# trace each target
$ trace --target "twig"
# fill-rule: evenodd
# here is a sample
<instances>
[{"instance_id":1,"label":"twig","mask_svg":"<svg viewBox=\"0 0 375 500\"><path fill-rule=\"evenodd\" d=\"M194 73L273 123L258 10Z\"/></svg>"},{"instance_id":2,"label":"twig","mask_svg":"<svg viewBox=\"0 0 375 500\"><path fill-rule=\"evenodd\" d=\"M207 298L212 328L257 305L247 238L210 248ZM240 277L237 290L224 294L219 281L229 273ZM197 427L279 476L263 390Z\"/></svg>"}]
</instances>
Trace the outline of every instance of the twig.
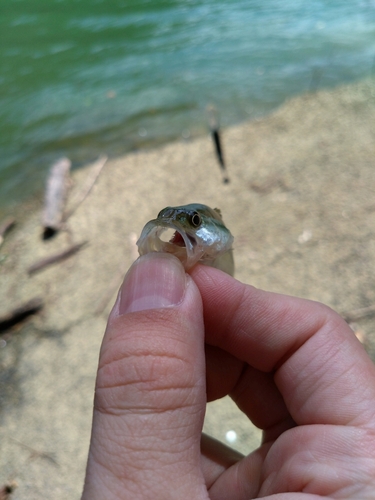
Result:
<instances>
[{"instance_id":1,"label":"twig","mask_svg":"<svg viewBox=\"0 0 375 500\"><path fill-rule=\"evenodd\" d=\"M212 138L214 145L216 155L223 177L223 183L229 183L229 177L228 177L221 144L220 127L218 115L216 108L212 105L208 105L206 109L207 110L209 126Z\"/></svg>"},{"instance_id":2,"label":"twig","mask_svg":"<svg viewBox=\"0 0 375 500\"><path fill-rule=\"evenodd\" d=\"M59 465L55 458L54 458L52 453L37 450L27 445L16 439L9 436L9 439L24 448L31 452L31 457L29 457L33 459L36 458L42 458L47 460L54 464L54 465L59 466ZM1 500L1 496L0 499Z\"/></svg>"},{"instance_id":3,"label":"twig","mask_svg":"<svg viewBox=\"0 0 375 500\"><path fill-rule=\"evenodd\" d=\"M76 253L84 246L89 242L85 241L78 244L75 244L63 251L46 258L40 260L28 268L28 274L33 274L43 269L48 266L53 264L58 263L68 258Z\"/></svg>"},{"instance_id":4,"label":"twig","mask_svg":"<svg viewBox=\"0 0 375 500\"><path fill-rule=\"evenodd\" d=\"M17 486L17 483L14 481L11 482L4 485L0 487L0 500L8 500L10 499L10 495L13 493Z\"/></svg>"},{"instance_id":5,"label":"twig","mask_svg":"<svg viewBox=\"0 0 375 500\"><path fill-rule=\"evenodd\" d=\"M126 270L124 261L119 267L118 271L111 281L104 295L99 302L94 312L95 316L102 314L110 300L114 294L119 288L123 279Z\"/></svg>"},{"instance_id":6,"label":"twig","mask_svg":"<svg viewBox=\"0 0 375 500\"><path fill-rule=\"evenodd\" d=\"M93 165L91 174L86 181L82 189L78 194L75 201L73 203L71 209L64 213L63 220L64 222L73 215L73 214L88 196L89 195L99 176L108 159L109 158L103 154Z\"/></svg>"},{"instance_id":7,"label":"twig","mask_svg":"<svg viewBox=\"0 0 375 500\"><path fill-rule=\"evenodd\" d=\"M35 314L41 310L43 306L43 300L40 298L34 298L16 308L0 318L0 333L1 333L27 318L29 316Z\"/></svg>"},{"instance_id":8,"label":"twig","mask_svg":"<svg viewBox=\"0 0 375 500\"><path fill-rule=\"evenodd\" d=\"M10 217L6 219L5 220L0 227L0 245L3 243L6 233L12 229L15 225L15 219L12 217Z\"/></svg>"},{"instance_id":9,"label":"twig","mask_svg":"<svg viewBox=\"0 0 375 500\"><path fill-rule=\"evenodd\" d=\"M289 191L290 189L281 177L277 175L271 175L262 182L256 183L258 182L251 182L249 185L250 189L251 189L257 193L264 195L271 193L275 189L279 188L285 191Z\"/></svg>"},{"instance_id":10,"label":"twig","mask_svg":"<svg viewBox=\"0 0 375 500\"><path fill-rule=\"evenodd\" d=\"M99 302L94 312L95 315L98 316L104 311L108 303L116 291L118 290L126 272L125 259L124 259L119 267L118 271L110 283L104 295ZM131 260L136 260L138 256L138 249L136 243L138 239L136 233L132 232L129 234L130 254Z\"/></svg>"},{"instance_id":11,"label":"twig","mask_svg":"<svg viewBox=\"0 0 375 500\"><path fill-rule=\"evenodd\" d=\"M50 170L47 180L45 198L45 202L43 214L43 225L44 229L43 234L43 239L48 239L55 235L59 230L61 226L69 184L69 177L71 165L71 161L67 158L62 158L55 163Z\"/></svg>"},{"instance_id":12,"label":"twig","mask_svg":"<svg viewBox=\"0 0 375 500\"><path fill-rule=\"evenodd\" d=\"M342 312L341 315L347 322L350 322L358 320L371 315L375 314L375 304L370 306L362 308L361 308L347 312Z\"/></svg>"}]
</instances>

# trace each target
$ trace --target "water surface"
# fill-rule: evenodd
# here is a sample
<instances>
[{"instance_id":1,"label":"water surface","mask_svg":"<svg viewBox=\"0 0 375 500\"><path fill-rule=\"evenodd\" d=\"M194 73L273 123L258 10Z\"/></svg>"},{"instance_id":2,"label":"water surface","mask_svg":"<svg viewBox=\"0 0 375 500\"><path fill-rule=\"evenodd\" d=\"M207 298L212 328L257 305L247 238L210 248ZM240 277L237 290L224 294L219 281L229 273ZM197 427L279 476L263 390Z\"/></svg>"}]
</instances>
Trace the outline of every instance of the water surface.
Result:
<instances>
[{"instance_id":1,"label":"water surface","mask_svg":"<svg viewBox=\"0 0 375 500\"><path fill-rule=\"evenodd\" d=\"M178 137L189 138L207 129L205 106L213 102L220 111L222 124L227 125L268 113L289 97L316 87L328 87L368 76L373 70L375 51L375 0L303 0L199 0L0 0L0 207L29 196L42 187L45 174L52 161L62 155L70 156L75 167L92 160L101 153L115 155Z\"/></svg>"}]
</instances>

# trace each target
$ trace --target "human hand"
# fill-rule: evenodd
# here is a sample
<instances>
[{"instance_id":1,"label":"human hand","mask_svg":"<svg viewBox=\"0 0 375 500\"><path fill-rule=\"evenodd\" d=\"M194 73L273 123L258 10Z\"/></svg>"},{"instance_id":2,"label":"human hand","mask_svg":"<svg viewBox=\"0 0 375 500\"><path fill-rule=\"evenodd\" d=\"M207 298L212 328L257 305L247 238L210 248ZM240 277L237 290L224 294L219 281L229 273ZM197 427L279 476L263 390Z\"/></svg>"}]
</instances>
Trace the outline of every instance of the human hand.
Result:
<instances>
[{"instance_id":1,"label":"human hand","mask_svg":"<svg viewBox=\"0 0 375 500\"><path fill-rule=\"evenodd\" d=\"M262 291L241 283L219 271L205 266L198 266L187 276L177 258L164 254L149 254L137 260L129 271L110 317L101 350L97 381L92 435L83 500L142 499L247 500L252 498L313 500L324 497L362 500L375 498L375 367L347 324L334 312L321 304ZM245 457L206 437L201 438L206 401L223 397L228 393L252 422L263 430L263 441L260 447Z\"/></svg>"}]
</instances>

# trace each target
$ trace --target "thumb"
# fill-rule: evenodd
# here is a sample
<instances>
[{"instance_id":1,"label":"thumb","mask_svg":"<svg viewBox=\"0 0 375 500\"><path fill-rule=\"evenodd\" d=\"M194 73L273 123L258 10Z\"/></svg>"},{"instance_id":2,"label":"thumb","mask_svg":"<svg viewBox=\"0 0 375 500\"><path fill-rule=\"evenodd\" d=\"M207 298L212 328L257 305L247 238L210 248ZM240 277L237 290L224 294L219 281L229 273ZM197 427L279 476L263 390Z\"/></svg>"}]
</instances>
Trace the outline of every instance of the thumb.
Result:
<instances>
[{"instance_id":1,"label":"thumb","mask_svg":"<svg viewBox=\"0 0 375 500\"><path fill-rule=\"evenodd\" d=\"M203 318L201 297L193 280L187 275L178 259L168 254L151 253L139 258L128 271L108 323L101 350L97 377L92 434L83 499L131 499L208 498L200 466L200 439L206 403Z\"/></svg>"}]
</instances>

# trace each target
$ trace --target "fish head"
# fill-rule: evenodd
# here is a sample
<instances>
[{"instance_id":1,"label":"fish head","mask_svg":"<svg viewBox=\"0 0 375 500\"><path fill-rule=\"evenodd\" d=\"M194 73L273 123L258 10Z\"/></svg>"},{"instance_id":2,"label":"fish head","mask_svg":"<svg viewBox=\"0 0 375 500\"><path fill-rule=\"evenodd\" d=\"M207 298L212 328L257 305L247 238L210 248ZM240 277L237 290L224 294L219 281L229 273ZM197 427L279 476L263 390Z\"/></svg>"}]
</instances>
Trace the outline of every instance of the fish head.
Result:
<instances>
[{"instance_id":1,"label":"fish head","mask_svg":"<svg viewBox=\"0 0 375 500\"><path fill-rule=\"evenodd\" d=\"M195 203L182 206L172 207L167 207L160 211L157 217L146 224L137 243L140 255L152 252L162 252L171 253L179 259L187 270L199 262L209 265L220 255L231 249L233 238L231 234L224 224L219 210L211 208L205 205ZM167 233L167 238L163 237Z\"/></svg>"}]
</instances>

